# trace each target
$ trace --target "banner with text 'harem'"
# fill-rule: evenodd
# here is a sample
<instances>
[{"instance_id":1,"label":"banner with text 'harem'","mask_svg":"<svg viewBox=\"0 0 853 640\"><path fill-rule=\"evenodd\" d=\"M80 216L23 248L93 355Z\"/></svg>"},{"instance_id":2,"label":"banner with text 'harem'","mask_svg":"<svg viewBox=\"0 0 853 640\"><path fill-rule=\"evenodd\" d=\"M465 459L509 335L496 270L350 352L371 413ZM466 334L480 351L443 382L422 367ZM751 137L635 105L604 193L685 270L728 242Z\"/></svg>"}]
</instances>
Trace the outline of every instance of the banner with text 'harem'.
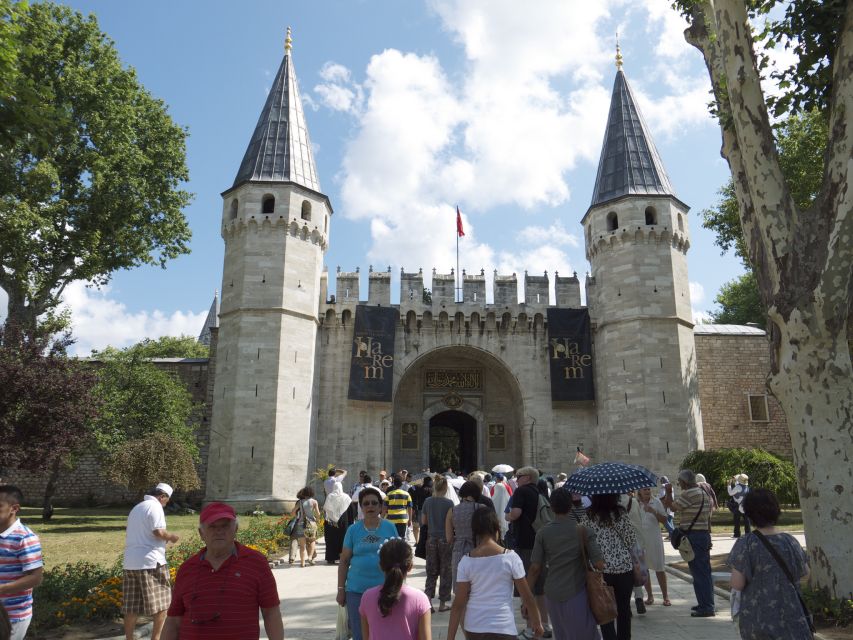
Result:
<instances>
[{"instance_id":1,"label":"banner with text 'harem'","mask_svg":"<svg viewBox=\"0 0 853 640\"><path fill-rule=\"evenodd\" d=\"M399 322L399 311L393 308L358 305L356 308L348 396L352 400L392 402L393 380L393 371L396 327Z\"/></svg>"},{"instance_id":2,"label":"banner with text 'harem'","mask_svg":"<svg viewBox=\"0 0 853 640\"><path fill-rule=\"evenodd\" d=\"M589 312L585 309L571 309L549 308L547 312L548 330L548 350L551 384L551 396L553 401L579 401L594 400L593 361Z\"/></svg>"}]
</instances>

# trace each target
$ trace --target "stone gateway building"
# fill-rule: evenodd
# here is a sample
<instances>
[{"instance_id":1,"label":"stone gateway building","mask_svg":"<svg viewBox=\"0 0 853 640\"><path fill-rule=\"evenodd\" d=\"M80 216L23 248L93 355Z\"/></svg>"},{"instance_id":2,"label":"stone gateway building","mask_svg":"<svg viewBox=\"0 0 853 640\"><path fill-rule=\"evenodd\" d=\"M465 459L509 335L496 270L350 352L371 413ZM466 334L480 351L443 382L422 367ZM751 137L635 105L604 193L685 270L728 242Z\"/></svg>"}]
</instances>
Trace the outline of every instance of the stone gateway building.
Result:
<instances>
[{"instance_id":1,"label":"stone gateway building","mask_svg":"<svg viewBox=\"0 0 853 640\"><path fill-rule=\"evenodd\" d=\"M366 295L358 289L362 273L337 271L332 292L323 259L333 230L333 208L318 179L294 69L289 34L282 62L232 186L223 192L222 231L225 247L220 308L215 301L204 335L211 345L209 389L212 408L206 454L205 499L228 501L240 509L284 510L317 467L331 463L350 469L490 469L498 463L531 464L548 471L570 470L578 448L595 461L622 459L671 475L687 452L705 446L698 338L692 319L686 255L690 245L688 206L677 198L622 69L619 55L605 137L591 203L581 221L591 271L582 284L576 275L494 274L492 295L487 295L485 273L432 273L431 298L424 293L424 273L401 271L399 304L392 304L390 271L368 271ZM765 419L737 421L760 424L770 420L760 372L728 392L733 405L748 390L763 399ZM766 346L760 331L740 327L726 336ZM587 306L581 304L581 286L585 287ZM718 428L731 431L732 419ZM553 277L555 300L548 295Z\"/></svg>"}]
</instances>

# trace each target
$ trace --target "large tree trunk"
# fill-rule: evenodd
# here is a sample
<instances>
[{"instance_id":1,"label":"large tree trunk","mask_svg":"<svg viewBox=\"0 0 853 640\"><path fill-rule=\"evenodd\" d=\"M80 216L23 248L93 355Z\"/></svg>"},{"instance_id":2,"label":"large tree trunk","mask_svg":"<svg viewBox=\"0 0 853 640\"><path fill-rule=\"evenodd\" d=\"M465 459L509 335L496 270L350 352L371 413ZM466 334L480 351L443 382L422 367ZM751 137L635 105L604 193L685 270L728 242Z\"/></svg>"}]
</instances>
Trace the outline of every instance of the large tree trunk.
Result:
<instances>
[{"instance_id":1,"label":"large tree trunk","mask_svg":"<svg viewBox=\"0 0 853 640\"><path fill-rule=\"evenodd\" d=\"M792 440L813 585L827 588L833 597L846 597L853 592L853 540L847 532L853 522L853 371L847 333L853 277L853 132L853 9L847 12L833 65L833 94L829 113L830 135L826 156L824 184L808 212L797 209L780 168L757 69L751 29L743 0L699 0L690 6L690 27L685 33L686 39L703 53L714 89L723 140L722 153L729 163L739 204L741 225L764 304L768 309L771 361L768 385L785 410Z\"/></svg>"},{"instance_id":2,"label":"large tree trunk","mask_svg":"<svg viewBox=\"0 0 853 640\"><path fill-rule=\"evenodd\" d=\"M55 494L56 486L61 470L61 460L57 459L53 463L48 481L46 485L43 500L43 508L42 517L43 521L48 521L52 518L53 512L52 498Z\"/></svg>"}]
</instances>

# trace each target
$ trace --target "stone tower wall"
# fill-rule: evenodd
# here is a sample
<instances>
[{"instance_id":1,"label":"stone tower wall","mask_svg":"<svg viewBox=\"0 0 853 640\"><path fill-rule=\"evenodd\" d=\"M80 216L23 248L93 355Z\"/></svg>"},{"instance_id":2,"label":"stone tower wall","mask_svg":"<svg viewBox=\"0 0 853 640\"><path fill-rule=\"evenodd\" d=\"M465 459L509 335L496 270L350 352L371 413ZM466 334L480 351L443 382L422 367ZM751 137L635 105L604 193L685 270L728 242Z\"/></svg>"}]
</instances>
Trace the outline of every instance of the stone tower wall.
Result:
<instances>
[{"instance_id":1,"label":"stone tower wall","mask_svg":"<svg viewBox=\"0 0 853 640\"><path fill-rule=\"evenodd\" d=\"M222 300L213 400L214 404L206 498L224 499L242 509L258 506L267 510L281 512L294 497L293 486L303 486L307 480L311 430L318 303L320 296L323 253L327 245L328 217L331 212L323 196L289 183L247 183L224 195L222 235L225 241ZM270 195L275 197L274 210L263 214L262 203ZM231 203L238 200L236 211Z\"/></svg>"},{"instance_id":2,"label":"stone tower wall","mask_svg":"<svg viewBox=\"0 0 853 640\"><path fill-rule=\"evenodd\" d=\"M607 458L649 464L658 473L672 473L687 452L704 446L696 369L696 357L686 258L689 241L685 207L675 199L637 196L622 199L593 208L584 219L587 253L593 271L587 282L587 298L594 327L599 447ZM654 217L648 221L644 215L650 206ZM616 228L610 230L614 217L619 220Z\"/></svg>"}]
</instances>

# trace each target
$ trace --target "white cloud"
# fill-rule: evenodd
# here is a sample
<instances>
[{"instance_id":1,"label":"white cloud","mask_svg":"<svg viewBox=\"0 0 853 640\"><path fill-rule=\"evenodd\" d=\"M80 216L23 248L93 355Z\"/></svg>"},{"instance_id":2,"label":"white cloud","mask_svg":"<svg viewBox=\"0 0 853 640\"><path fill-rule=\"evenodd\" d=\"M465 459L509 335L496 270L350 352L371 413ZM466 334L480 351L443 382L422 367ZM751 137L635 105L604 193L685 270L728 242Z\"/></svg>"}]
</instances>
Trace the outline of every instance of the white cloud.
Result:
<instances>
[{"instance_id":1,"label":"white cloud","mask_svg":"<svg viewBox=\"0 0 853 640\"><path fill-rule=\"evenodd\" d=\"M660 59L628 74L652 131L671 138L698 123L711 124L706 107L709 83L696 53L682 39L683 20L664 2L644 0L638 6L625 0L573 1L541 0L535 10L511 0L429 0L428 4L465 55L462 67L449 72L435 56L388 49L371 57L360 85L348 68L331 61L324 66L314 92L327 108L354 115L357 125L346 149L340 173L342 208L346 217L371 220L372 244L368 254L374 263L404 265L407 269L455 264L453 225L454 203L477 218L493 215L493 209L511 207L537 212L566 202L571 197L570 172L580 164L594 165L598 158L609 106L613 68L613 34L617 20L625 20L627 30L643 24L646 32L630 34L637 47L657 52ZM539 242L535 249L522 248L500 254L470 233L466 238L464 268L569 271L568 251L580 243L563 229L555 230L540 222L514 233L521 242Z\"/></svg>"},{"instance_id":2,"label":"white cloud","mask_svg":"<svg viewBox=\"0 0 853 640\"><path fill-rule=\"evenodd\" d=\"M63 293L63 307L71 310L72 334L76 341L72 349L73 354L86 356L94 349L101 349L109 345L121 348L131 345L145 338L157 338L161 336L198 335L207 316L207 312L176 311L168 315L158 310L150 311L130 312L126 305L109 298L109 287L98 290L87 288L83 282L73 282Z\"/></svg>"},{"instance_id":3,"label":"white cloud","mask_svg":"<svg viewBox=\"0 0 853 640\"><path fill-rule=\"evenodd\" d=\"M689 290L692 304L698 304L704 302L705 296L704 286L698 282L691 281L689 284Z\"/></svg>"},{"instance_id":4,"label":"white cloud","mask_svg":"<svg viewBox=\"0 0 853 640\"><path fill-rule=\"evenodd\" d=\"M712 318L708 312L698 307L705 301L705 293L704 286L698 282L692 281L689 284L689 288L693 319L694 323L699 324L706 324L712 322Z\"/></svg>"}]
</instances>

